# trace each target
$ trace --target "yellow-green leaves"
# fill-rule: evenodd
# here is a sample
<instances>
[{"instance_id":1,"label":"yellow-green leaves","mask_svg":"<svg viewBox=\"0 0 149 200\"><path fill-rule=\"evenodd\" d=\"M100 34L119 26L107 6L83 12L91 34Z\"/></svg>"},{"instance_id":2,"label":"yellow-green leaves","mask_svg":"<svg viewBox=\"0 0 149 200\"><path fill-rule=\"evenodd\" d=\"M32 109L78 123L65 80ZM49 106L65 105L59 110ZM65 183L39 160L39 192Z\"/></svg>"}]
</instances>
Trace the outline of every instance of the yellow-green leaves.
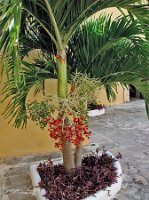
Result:
<instances>
[{"instance_id":1,"label":"yellow-green leaves","mask_svg":"<svg viewBox=\"0 0 149 200\"><path fill-rule=\"evenodd\" d=\"M0 21L0 49L2 52L2 62L3 70L1 71L6 71L8 78L10 74L14 76L17 85L20 80L20 76L21 62L19 54L19 36L21 24L22 3L22 1L20 0L3 0L0 5L1 14ZM11 66L10 64L11 62Z\"/></svg>"}]
</instances>

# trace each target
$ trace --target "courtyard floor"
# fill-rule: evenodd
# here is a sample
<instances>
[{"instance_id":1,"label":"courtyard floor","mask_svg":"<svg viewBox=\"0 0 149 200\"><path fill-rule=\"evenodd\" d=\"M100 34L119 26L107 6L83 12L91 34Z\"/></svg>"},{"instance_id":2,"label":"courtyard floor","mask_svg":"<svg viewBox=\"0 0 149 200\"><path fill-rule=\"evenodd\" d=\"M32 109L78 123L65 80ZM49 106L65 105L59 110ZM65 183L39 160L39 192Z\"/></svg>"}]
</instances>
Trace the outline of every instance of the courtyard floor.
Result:
<instances>
[{"instance_id":1,"label":"courtyard floor","mask_svg":"<svg viewBox=\"0 0 149 200\"><path fill-rule=\"evenodd\" d=\"M121 162L124 174L123 184L120 192L114 200L149 200L149 121L146 115L145 111L144 100L137 100L126 104L116 106L108 107L106 109L106 114L99 117L91 118L89 125L92 132L90 143L94 143L102 149L103 147L116 155L119 151L122 154L123 158ZM36 162L50 158L50 154L42 155L32 155L24 157L20 157L5 159L0 159L0 200L36 200L32 195L32 189L31 182L29 174L29 165ZM60 153L55 153L51 156L54 158L60 157ZM86 147L84 151L89 151L90 147Z\"/></svg>"}]
</instances>

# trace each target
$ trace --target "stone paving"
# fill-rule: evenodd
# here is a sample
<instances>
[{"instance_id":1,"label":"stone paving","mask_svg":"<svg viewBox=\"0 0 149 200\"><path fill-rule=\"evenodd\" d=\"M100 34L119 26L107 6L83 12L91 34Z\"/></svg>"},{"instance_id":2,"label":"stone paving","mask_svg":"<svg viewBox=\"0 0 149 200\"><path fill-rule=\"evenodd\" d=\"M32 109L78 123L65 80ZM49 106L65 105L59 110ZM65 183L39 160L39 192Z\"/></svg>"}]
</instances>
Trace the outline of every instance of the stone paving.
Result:
<instances>
[{"instance_id":1,"label":"stone paving","mask_svg":"<svg viewBox=\"0 0 149 200\"><path fill-rule=\"evenodd\" d=\"M121 162L124 174L124 178L122 188L120 192L114 200L149 200L149 121L146 116L144 102L143 100L138 100L130 103L125 104L116 106L108 107L105 115L99 117L91 118L89 123L92 134L90 142L98 144L102 148L108 149L110 151L115 154L119 152L124 156ZM0 200L36 200L32 195L32 189L31 182L29 174L29 166L30 164L41 160L45 160L49 158L51 154L42 155L34 155L23 157L12 158L6 159L0 159ZM60 157L60 153L54 153L52 158ZM85 150L89 150L86 147Z\"/></svg>"}]
</instances>

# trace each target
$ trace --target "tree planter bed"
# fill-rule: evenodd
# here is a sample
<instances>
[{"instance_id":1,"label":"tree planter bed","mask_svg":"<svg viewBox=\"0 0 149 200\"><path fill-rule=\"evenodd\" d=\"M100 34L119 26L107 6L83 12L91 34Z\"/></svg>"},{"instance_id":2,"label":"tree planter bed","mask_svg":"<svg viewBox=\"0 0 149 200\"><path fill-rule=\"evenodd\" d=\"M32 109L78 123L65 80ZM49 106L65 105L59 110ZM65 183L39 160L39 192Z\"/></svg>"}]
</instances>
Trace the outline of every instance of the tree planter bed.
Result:
<instances>
[{"instance_id":1,"label":"tree planter bed","mask_svg":"<svg viewBox=\"0 0 149 200\"><path fill-rule=\"evenodd\" d=\"M101 104L96 104L92 103L88 105L88 110L89 108L88 115L89 117L93 117L98 116L105 114L105 106Z\"/></svg>"},{"instance_id":2,"label":"tree planter bed","mask_svg":"<svg viewBox=\"0 0 149 200\"><path fill-rule=\"evenodd\" d=\"M112 171L114 168L117 168L115 170L116 173L115 174L117 175L115 177L114 183L113 182L112 185L104 188L105 188L99 191L95 192L93 195L89 195L88 197L85 198L81 198L79 200L109 200L112 199L115 195L120 189L121 188L121 183L122 183L122 170L121 170L121 167L119 161L117 160L113 162L113 166L114 168L112 168ZM34 188L33 190L33 194L37 198L37 200L48 200L48 199L53 200L53 199L47 198L44 195L46 195L46 190L45 189L42 189L39 187L39 184L42 181L41 178L39 174L40 172L37 171L37 168L39 166L39 164L35 164L35 165L30 166L30 174L31 174L32 183ZM55 165L62 164L62 160L59 159L59 160L53 160L53 163L55 167ZM116 158L110 152L106 152L106 154L110 158L111 157L113 159L113 158ZM86 184L88 184L90 182L88 181ZM43 163L45 163L45 162L42 162L41 167ZM61 200L59 198L56 199ZM103 158L100 156L100 158ZM101 156L102 154L100 153ZM48 162L46 162L48 164Z\"/></svg>"},{"instance_id":3,"label":"tree planter bed","mask_svg":"<svg viewBox=\"0 0 149 200\"><path fill-rule=\"evenodd\" d=\"M105 108L101 108L103 109L98 110L100 109L89 110L88 112L88 116L91 117L99 116L105 114Z\"/></svg>"}]
</instances>

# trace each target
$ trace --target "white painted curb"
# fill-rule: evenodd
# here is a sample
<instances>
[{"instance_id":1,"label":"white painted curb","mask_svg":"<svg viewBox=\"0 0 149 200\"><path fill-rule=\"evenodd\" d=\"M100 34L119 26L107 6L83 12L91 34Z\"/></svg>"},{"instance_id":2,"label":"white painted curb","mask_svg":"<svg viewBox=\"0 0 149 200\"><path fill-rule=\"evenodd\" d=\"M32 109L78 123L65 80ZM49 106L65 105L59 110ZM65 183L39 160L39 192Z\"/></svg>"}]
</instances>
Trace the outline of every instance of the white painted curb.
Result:
<instances>
[{"instance_id":1,"label":"white painted curb","mask_svg":"<svg viewBox=\"0 0 149 200\"><path fill-rule=\"evenodd\" d=\"M122 181L122 171L121 166L119 161L117 161L115 162L115 166L117 169L117 183L111 185L111 187L107 187L105 190L101 190L97 192L96 192L94 196L93 195L81 200L111 200L119 191L121 187ZM33 191L33 195L38 199L36 200L49 200L42 195L45 195L46 193L45 189L40 189L40 186L39 188L38 184L41 180L41 179L38 173L37 168L38 164L35 164L30 166L30 173L32 181L33 187L34 187ZM62 163L62 160L56 160L56 159L52 161L55 164ZM109 152L105 152L109 155L113 157L115 157Z\"/></svg>"},{"instance_id":2,"label":"white painted curb","mask_svg":"<svg viewBox=\"0 0 149 200\"><path fill-rule=\"evenodd\" d=\"M105 108L103 108L99 110L97 109L92 110L88 111L88 116L91 117L99 116L105 114Z\"/></svg>"},{"instance_id":3,"label":"white painted curb","mask_svg":"<svg viewBox=\"0 0 149 200\"><path fill-rule=\"evenodd\" d=\"M39 185L38 183L41 182L41 179L39 174L37 170L37 165L38 167L39 163L37 164L38 163L31 165L30 168L30 174L32 182L33 188L37 188L36 189L40 186ZM62 159L54 159L53 162L55 165L60 163L61 165L63 161L62 160ZM46 161L42 161L41 163L48 162Z\"/></svg>"},{"instance_id":4,"label":"white painted curb","mask_svg":"<svg viewBox=\"0 0 149 200\"><path fill-rule=\"evenodd\" d=\"M46 194L46 190L45 189L41 189L38 187L39 188L34 188L33 191L32 195L36 197L37 199L38 200L46 200L48 199L43 196L44 195Z\"/></svg>"}]
</instances>

